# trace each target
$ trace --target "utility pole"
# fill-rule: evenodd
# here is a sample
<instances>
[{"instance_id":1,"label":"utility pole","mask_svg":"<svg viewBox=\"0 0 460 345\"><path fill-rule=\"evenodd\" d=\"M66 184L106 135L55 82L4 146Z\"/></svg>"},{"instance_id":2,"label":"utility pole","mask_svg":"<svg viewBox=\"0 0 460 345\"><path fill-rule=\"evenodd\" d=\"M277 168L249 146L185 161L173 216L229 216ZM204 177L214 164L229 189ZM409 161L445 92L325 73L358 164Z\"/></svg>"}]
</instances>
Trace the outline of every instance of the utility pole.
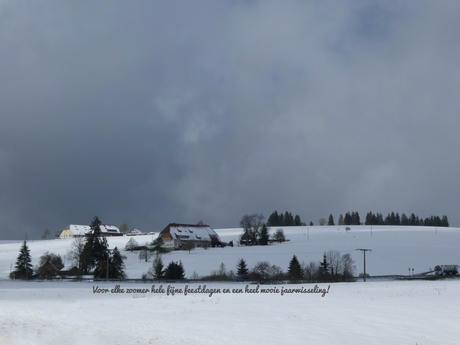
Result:
<instances>
[{"instance_id":1,"label":"utility pole","mask_svg":"<svg viewBox=\"0 0 460 345\"><path fill-rule=\"evenodd\" d=\"M366 251L373 251L370 249L355 249L361 251L362 251L364 255L364 282L366 282Z\"/></svg>"}]
</instances>

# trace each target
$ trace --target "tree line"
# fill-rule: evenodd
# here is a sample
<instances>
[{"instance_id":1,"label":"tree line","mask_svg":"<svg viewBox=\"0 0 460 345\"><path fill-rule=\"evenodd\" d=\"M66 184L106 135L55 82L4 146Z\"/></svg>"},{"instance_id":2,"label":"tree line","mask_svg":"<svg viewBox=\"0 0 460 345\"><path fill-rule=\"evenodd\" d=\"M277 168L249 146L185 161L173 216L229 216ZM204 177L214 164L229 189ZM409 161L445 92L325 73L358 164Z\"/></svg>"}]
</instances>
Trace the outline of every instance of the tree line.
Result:
<instances>
[{"instance_id":1,"label":"tree line","mask_svg":"<svg viewBox=\"0 0 460 345\"><path fill-rule=\"evenodd\" d=\"M398 212L394 212L388 213L386 217L385 217L380 213L367 212L364 223L366 225L390 225L413 226L430 226L449 227L449 222L447 216L443 215L442 217L436 216L431 216L424 219L412 213L408 216L403 212L400 216ZM337 225L362 225L362 223L358 212L347 212L344 216L340 213ZM333 216L330 214L327 225L335 225Z\"/></svg>"},{"instance_id":2,"label":"tree line","mask_svg":"<svg viewBox=\"0 0 460 345\"><path fill-rule=\"evenodd\" d=\"M292 226L304 226L306 225L297 214L294 217L290 212L286 211L285 210L284 215L282 212L278 213L279 212L275 211L270 214L270 215L267 220L267 226L271 227L276 226L285 226L283 227Z\"/></svg>"},{"instance_id":3,"label":"tree line","mask_svg":"<svg viewBox=\"0 0 460 345\"><path fill-rule=\"evenodd\" d=\"M227 270L225 264L221 263L218 270L213 271L209 276L200 277L204 280L215 281L255 281L269 283L275 283L281 281L289 281L293 283L308 282L324 282L355 281L355 263L350 254L341 255L339 251L329 251L325 252L321 261L312 261L307 264L300 262L295 254L289 262L285 272L280 266L271 264L267 261L259 261L250 269L244 259L239 259L237 263L236 270ZM200 278L195 272L192 276L193 279L200 279Z\"/></svg>"}]
</instances>

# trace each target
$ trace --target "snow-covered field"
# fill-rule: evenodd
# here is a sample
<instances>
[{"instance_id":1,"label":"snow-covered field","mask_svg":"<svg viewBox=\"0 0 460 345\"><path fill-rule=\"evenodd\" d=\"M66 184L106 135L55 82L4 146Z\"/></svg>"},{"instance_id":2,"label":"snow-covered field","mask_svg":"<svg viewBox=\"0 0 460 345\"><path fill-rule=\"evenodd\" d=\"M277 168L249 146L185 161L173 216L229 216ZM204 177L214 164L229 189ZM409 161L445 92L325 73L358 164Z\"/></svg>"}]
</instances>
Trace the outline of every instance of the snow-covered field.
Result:
<instances>
[{"instance_id":1,"label":"snow-covered field","mask_svg":"<svg viewBox=\"0 0 460 345\"><path fill-rule=\"evenodd\" d=\"M163 291L152 293L152 283L40 282L20 282L6 280L0 281L0 344L257 344L413 344L458 344L460 337L460 280L454 279L431 281L394 281L384 280L349 283L319 284L260 286L258 292L248 293L245 288L257 289L257 285L247 285L243 282L187 284L190 290L206 284L207 289L221 289L213 294L197 292L184 293L187 283L163 283ZM358 273L362 271L362 254L357 248L373 249L367 255L367 271L370 275L409 274L408 268L414 268L415 273L424 272L438 264L459 264L460 229L455 228L404 228L366 227L351 227L350 231L337 227L304 227L284 229L289 242L262 247L232 247L171 253L164 256L163 262L182 260L187 276L208 274L223 262L229 270L234 269L239 258L244 258L250 267L262 260L281 266L284 270L295 253L301 262L321 261L323 251L334 250L351 254L356 262ZM34 265L45 251L64 255L70 246L71 240L28 241ZM0 242L0 278L6 278L15 262L21 243ZM127 257L126 263L127 273L130 278L138 278L151 266L151 262L138 262L137 253L124 253ZM238 228L217 230L224 241L235 240L241 232ZM123 248L129 237L109 238L110 247ZM135 238L140 244L152 240L152 235ZM171 296L166 293L168 285L180 291ZM261 288L278 288L280 292L262 293ZM281 292L295 288L312 293ZM108 293L96 293L96 289L108 289ZM143 292L128 289L146 289ZM232 289L243 289L239 293Z\"/></svg>"}]
</instances>

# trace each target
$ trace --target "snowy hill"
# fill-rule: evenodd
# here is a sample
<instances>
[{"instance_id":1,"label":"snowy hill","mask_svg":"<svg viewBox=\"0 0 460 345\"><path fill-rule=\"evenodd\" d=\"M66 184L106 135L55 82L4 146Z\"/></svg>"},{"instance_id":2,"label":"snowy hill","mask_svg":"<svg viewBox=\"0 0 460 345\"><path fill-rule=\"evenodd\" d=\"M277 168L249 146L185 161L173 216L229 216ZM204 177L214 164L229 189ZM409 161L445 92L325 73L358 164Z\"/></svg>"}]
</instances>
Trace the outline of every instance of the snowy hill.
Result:
<instances>
[{"instance_id":1,"label":"snowy hill","mask_svg":"<svg viewBox=\"0 0 460 345\"><path fill-rule=\"evenodd\" d=\"M286 270L289 262L294 254L298 257L299 261L307 264L311 261L320 262L325 251L334 250L351 254L356 263L356 274L362 273L363 263L363 254L355 249L360 248L372 249L366 255L367 272L372 276L387 275L409 275L409 268L414 269L414 273L426 272L439 264L460 264L459 246L460 242L460 228L365 226L349 226L347 231L345 226L316 226L311 227L283 227L288 242L266 246L211 248L206 250L199 248L190 251L177 251L164 255L164 263L181 260L188 278L195 273L201 276L210 274L214 270L218 270L221 263L225 264L227 270L235 270L237 262L242 257L250 268L259 261L268 261ZM129 236L107 238L111 249L117 246L127 256L126 265L126 272L129 278L140 278L151 266L152 262L139 261L137 253L123 251L126 243L132 237L141 245L150 242L158 235ZM28 241L34 265L38 263L39 257L47 251L65 256L71 245L73 239L53 239L53 240ZM14 265L18 254L21 242L0 242L0 279L5 279ZM236 243L243 230L238 228L231 229L215 229L223 241ZM276 232L277 227L271 229L271 233Z\"/></svg>"},{"instance_id":2,"label":"snowy hill","mask_svg":"<svg viewBox=\"0 0 460 345\"><path fill-rule=\"evenodd\" d=\"M453 345L458 343L460 332L457 326L460 279L448 279L433 281L375 281L348 283L264 285L269 290L281 289L324 290L328 293L246 293L246 288L255 289L254 285L241 282L206 283L206 288L222 291L211 295L200 293L177 293L173 295L154 291L151 283L75 282L30 282L6 280L0 282L0 344L34 344L45 345L70 344L206 344L302 344L306 342L348 345L363 344L414 344L423 345L440 344ZM324 251L337 250L343 254L349 252L355 259L359 273L362 266L362 254L357 248L373 249L367 255L368 272L372 275L407 274L410 267L415 273L425 271L437 264L458 263L459 228L406 228L372 227L350 227L349 231L342 227L309 227L283 228L289 242L269 246L197 249L191 252L181 251L164 255L164 262L182 260L188 277L194 273L205 275L218 268L222 261L228 269L234 269L238 258L244 258L251 267L258 261L268 261L285 269L295 253L301 262L320 261ZM31 241L29 245L35 265L43 253L48 251L64 255L70 247L72 239ZM21 242L0 242L0 278L6 278L17 257ZM138 278L151 266L152 262L139 262L137 254L124 252L127 256L126 269L129 277ZM223 241L236 240L241 233L241 229L216 229ZM123 248L130 236L108 238L110 247ZM173 289L202 288L201 283L172 283ZM141 244L151 241L154 235L134 237ZM243 292L222 293L223 289L235 289ZM117 285L125 293L112 293ZM133 289L151 291L131 293Z\"/></svg>"}]
</instances>

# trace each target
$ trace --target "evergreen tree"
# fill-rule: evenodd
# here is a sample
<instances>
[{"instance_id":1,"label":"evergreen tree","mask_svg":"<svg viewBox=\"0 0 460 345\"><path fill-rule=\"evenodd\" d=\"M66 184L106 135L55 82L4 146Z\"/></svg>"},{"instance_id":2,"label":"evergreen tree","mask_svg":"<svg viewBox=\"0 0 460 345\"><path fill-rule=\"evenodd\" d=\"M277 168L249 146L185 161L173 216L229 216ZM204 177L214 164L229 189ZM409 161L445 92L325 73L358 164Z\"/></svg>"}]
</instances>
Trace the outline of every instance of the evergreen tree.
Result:
<instances>
[{"instance_id":1,"label":"evergreen tree","mask_svg":"<svg viewBox=\"0 0 460 345\"><path fill-rule=\"evenodd\" d=\"M16 262L15 269L12 273L10 278L15 279L31 279L33 275L33 270L32 268L30 251L25 240L22 245Z\"/></svg>"},{"instance_id":2,"label":"evergreen tree","mask_svg":"<svg viewBox=\"0 0 460 345\"><path fill-rule=\"evenodd\" d=\"M365 225L375 225L374 222L373 216L372 212L368 212L366 215L365 221Z\"/></svg>"},{"instance_id":3,"label":"evergreen tree","mask_svg":"<svg viewBox=\"0 0 460 345\"><path fill-rule=\"evenodd\" d=\"M266 225L267 224L263 224L262 227L260 234L259 244L262 245L268 245L269 237L269 230Z\"/></svg>"},{"instance_id":4,"label":"evergreen tree","mask_svg":"<svg viewBox=\"0 0 460 345\"><path fill-rule=\"evenodd\" d=\"M160 254L157 254L153 262L153 274L154 278L159 279L163 278L164 274L164 267L162 259Z\"/></svg>"},{"instance_id":5,"label":"evergreen tree","mask_svg":"<svg viewBox=\"0 0 460 345\"><path fill-rule=\"evenodd\" d=\"M90 226L91 232L87 236L86 241L81 254L81 260L80 258L81 267L84 273L88 274L90 270L94 268L98 268L98 271L102 271L103 267L107 268L109 252L108 249L108 244L106 238L102 236L102 233L100 227L102 223L96 215L93 220Z\"/></svg>"},{"instance_id":6,"label":"evergreen tree","mask_svg":"<svg viewBox=\"0 0 460 345\"><path fill-rule=\"evenodd\" d=\"M267 226L271 226L269 227L276 226L280 226L279 221L279 216L277 211L274 211L269 217L267 221Z\"/></svg>"},{"instance_id":7,"label":"evergreen tree","mask_svg":"<svg viewBox=\"0 0 460 345\"><path fill-rule=\"evenodd\" d=\"M289 264L288 269L288 276L291 281L295 281L301 279L303 275L303 271L298 260L296 256L294 255Z\"/></svg>"},{"instance_id":8,"label":"evergreen tree","mask_svg":"<svg viewBox=\"0 0 460 345\"><path fill-rule=\"evenodd\" d=\"M449 224L448 219L446 215L443 215L441 221L441 226L445 227L449 227Z\"/></svg>"},{"instance_id":9,"label":"evergreen tree","mask_svg":"<svg viewBox=\"0 0 460 345\"><path fill-rule=\"evenodd\" d=\"M167 251L164 247L164 241L161 237L157 237L150 245L149 250L152 252L161 254L162 253L166 253Z\"/></svg>"},{"instance_id":10,"label":"evergreen tree","mask_svg":"<svg viewBox=\"0 0 460 345\"><path fill-rule=\"evenodd\" d=\"M330 267L329 262L328 264L326 254L325 252L323 256L323 260L319 265L319 275L322 280L326 280L329 275Z\"/></svg>"},{"instance_id":11,"label":"evergreen tree","mask_svg":"<svg viewBox=\"0 0 460 345\"><path fill-rule=\"evenodd\" d=\"M409 223L407 216L406 217L405 213L402 213L401 216L400 225L407 226Z\"/></svg>"},{"instance_id":12,"label":"evergreen tree","mask_svg":"<svg viewBox=\"0 0 460 345\"><path fill-rule=\"evenodd\" d=\"M344 225L352 225L352 218L350 212L348 212L345 214L344 221Z\"/></svg>"},{"instance_id":13,"label":"evergreen tree","mask_svg":"<svg viewBox=\"0 0 460 345\"><path fill-rule=\"evenodd\" d=\"M240 259L237 266L237 275L242 276L247 275L249 271L248 270L246 263L244 260L245 259Z\"/></svg>"},{"instance_id":14,"label":"evergreen tree","mask_svg":"<svg viewBox=\"0 0 460 345\"><path fill-rule=\"evenodd\" d=\"M340 214L339 217L338 221L338 225L344 225L344 218L342 214Z\"/></svg>"},{"instance_id":15,"label":"evergreen tree","mask_svg":"<svg viewBox=\"0 0 460 345\"><path fill-rule=\"evenodd\" d=\"M304 225L301 220L300 216L298 215L296 215L294 219L294 225L296 226L300 226Z\"/></svg>"},{"instance_id":16,"label":"evergreen tree","mask_svg":"<svg viewBox=\"0 0 460 345\"><path fill-rule=\"evenodd\" d=\"M125 269L124 259L126 259L126 256L121 255L121 254L117 247L115 247L112 252L112 255L109 260L109 278L116 279L124 279L126 278Z\"/></svg>"},{"instance_id":17,"label":"evergreen tree","mask_svg":"<svg viewBox=\"0 0 460 345\"><path fill-rule=\"evenodd\" d=\"M179 263L174 262L170 262L166 268L164 273L164 277L167 279L171 279L175 280L180 279L184 279L185 277L185 273L182 262L180 260Z\"/></svg>"},{"instance_id":18,"label":"evergreen tree","mask_svg":"<svg viewBox=\"0 0 460 345\"><path fill-rule=\"evenodd\" d=\"M333 216L331 213L328 220L328 225L331 226L335 225L334 222Z\"/></svg>"}]
</instances>

